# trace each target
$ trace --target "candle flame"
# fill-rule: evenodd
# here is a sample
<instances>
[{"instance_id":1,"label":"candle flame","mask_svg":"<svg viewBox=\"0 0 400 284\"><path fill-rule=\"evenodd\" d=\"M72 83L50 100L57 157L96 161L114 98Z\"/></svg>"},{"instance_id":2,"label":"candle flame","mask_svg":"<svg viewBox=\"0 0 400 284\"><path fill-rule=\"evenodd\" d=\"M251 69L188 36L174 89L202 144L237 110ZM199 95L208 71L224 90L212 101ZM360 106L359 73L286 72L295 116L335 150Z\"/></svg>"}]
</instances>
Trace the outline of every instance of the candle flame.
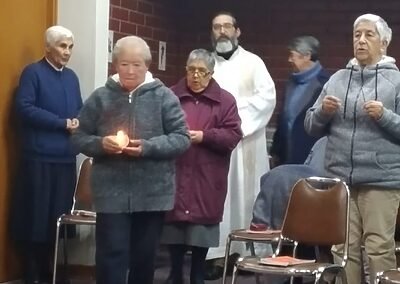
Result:
<instances>
[{"instance_id":1,"label":"candle flame","mask_svg":"<svg viewBox=\"0 0 400 284\"><path fill-rule=\"evenodd\" d=\"M126 133L125 135L124 131L120 130L117 133L116 138L116 142L122 147L126 146L125 145L126 137Z\"/></svg>"},{"instance_id":2,"label":"candle flame","mask_svg":"<svg viewBox=\"0 0 400 284\"><path fill-rule=\"evenodd\" d=\"M117 137L123 138L125 135L124 131L120 130L117 132Z\"/></svg>"}]
</instances>

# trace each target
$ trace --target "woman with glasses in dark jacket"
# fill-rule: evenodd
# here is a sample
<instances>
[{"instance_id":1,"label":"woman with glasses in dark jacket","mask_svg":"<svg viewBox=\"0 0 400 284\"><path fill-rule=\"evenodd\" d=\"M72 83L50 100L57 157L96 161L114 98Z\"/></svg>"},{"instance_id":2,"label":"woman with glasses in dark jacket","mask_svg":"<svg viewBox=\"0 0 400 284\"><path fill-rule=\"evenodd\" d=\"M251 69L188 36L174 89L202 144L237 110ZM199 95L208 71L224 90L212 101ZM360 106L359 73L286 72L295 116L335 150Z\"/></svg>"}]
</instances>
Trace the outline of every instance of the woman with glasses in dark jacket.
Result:
<instances>
[{"instance_id":1,"label":"woman with glasses in dark jacket","mask_svg":"<svg viewBox=\"0 0 400 284\"><path fill-rule=\"evenodd\" d=\"M197 284L204 283L204 272L205 260L209 247L215 247L219 245L219 224L222 219L227 188L227 181L231 152L236 146L242 137L241 122L234 97L219 86L217 82L212 78L215 61L211 53L203 49L195 49L189 55L186 67L186 77L171 88L178 97L185 113L191 139L191 147L177 161L177 189L174 209L167 214L167 222L164 228L163 243L168 244L171 260L171 272L169 281L174 284L183 283L182 274L183 259L186 251L190 250L192 254L190 284Z\"/></svg>"}]
</instances>

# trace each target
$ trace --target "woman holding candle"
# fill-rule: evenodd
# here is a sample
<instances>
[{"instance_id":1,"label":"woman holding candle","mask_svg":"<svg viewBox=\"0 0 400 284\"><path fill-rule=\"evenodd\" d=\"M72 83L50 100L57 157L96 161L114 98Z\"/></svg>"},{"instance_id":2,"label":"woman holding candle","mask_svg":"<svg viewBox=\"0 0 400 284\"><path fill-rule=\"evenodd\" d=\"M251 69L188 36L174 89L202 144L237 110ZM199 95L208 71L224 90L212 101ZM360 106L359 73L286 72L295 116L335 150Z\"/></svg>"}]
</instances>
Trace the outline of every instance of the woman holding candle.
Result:
<instances>
[{"instance_id":1,"label":"woman holding candle","mask_svg":"<svg viewBox=\"0 0 400 284\"><path fill-rule=\"evenodd\" d=\"M79 115L80 126L71 139L82 153L93 157L92 189L97 217L96 240L96 276L98 284L136 284L149 284L153 283L155 253L163 224L166 211L173 208L175 189L175 158L189 148L190 140L183 112L175 95L157 79L153 79L148 70L151 60L151 53L146 41L133 35L118 40L113 51L113 64L118 73L108 79L105 86L95 90L85 103ZM130 138L129 143L126 147L123 142L124 133ZM129 270L128 282L125 281Z\"/></svg>"},{"instance_id":2,"label":"woman holding candle","mask_svg":"<svg viewBox=\"0 0 400 284\"><path fill-rule=\"evenodd\" d=\"M219 246L219 224L222 219L227 188L227 178L231 152L243 136L240 127L241 122L234 97L229 93L221 88L212 77L215 63L214 57L207 51L203 49L198 49L191 52L188 58L186 68L186 76L176 85L171 88L180 100L181 105L185 112L187 123L190 129L191 146L188 151L177 160L177 190L174 209L167 213L167 223L165 227L162 242L168 244L172 264L169 282L174 284L183 283L182 274L183 257L186 251L192 250L192 258L190 284L199 284L204 283L204 273L205 259L209 247Z\"/></svg>"}]
</instances>

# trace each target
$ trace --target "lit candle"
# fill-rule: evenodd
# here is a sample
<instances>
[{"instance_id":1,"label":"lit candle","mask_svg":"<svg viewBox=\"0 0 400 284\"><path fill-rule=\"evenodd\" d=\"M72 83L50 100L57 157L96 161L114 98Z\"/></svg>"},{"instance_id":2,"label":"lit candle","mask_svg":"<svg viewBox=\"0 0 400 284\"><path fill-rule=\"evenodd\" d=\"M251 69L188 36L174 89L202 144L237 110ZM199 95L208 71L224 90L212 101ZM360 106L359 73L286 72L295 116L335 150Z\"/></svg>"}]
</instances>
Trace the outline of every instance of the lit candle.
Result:
<instances>
[{"instance_id":1,"label":"lit candle","mask_svg":"<svg viewBox=\"0 0 400 284\"><path fill-rule=\"evenodd\" d=\"M121 130L119 130L115 138L116 142L118 143L120 147L124 148L124 147L128 146L129 142L129 138L127 134L123 133L125 132Z\"/></svg>"}]
</instances>

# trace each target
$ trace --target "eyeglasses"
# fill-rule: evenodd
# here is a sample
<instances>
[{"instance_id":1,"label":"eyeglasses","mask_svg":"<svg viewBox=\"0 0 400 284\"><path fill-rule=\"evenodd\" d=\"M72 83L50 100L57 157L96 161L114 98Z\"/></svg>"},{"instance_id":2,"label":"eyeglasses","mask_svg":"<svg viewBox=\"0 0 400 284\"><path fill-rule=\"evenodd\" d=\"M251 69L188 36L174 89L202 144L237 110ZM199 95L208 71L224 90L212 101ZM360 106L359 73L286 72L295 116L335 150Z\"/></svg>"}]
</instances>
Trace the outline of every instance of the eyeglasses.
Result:
<instances>
[{"instance_id":1,"label":"eyeglasses","mask_svg":"<svg viewBox=\"0 0 400 284\"><path fill-rule=\"evenodd\" d=\"M225 30L232 30L234 27L235 26L231 23L225 23L223 24L213 24L212 28L213 28L214 31L220 31L222 27Z\"/></svg>"},{"instance_id":2,"label":"eyeglasses","mask_svg":"<svg viewBox=\"0 0 400 284\"><path fill-rule=\"evenodd\" d=\"M193 76L193 75L197 73L199 77L204 77L210 74L211 72L204 68L199 68L188 66L186 68L187 73Z\"/></svg>"}]
</instances>

